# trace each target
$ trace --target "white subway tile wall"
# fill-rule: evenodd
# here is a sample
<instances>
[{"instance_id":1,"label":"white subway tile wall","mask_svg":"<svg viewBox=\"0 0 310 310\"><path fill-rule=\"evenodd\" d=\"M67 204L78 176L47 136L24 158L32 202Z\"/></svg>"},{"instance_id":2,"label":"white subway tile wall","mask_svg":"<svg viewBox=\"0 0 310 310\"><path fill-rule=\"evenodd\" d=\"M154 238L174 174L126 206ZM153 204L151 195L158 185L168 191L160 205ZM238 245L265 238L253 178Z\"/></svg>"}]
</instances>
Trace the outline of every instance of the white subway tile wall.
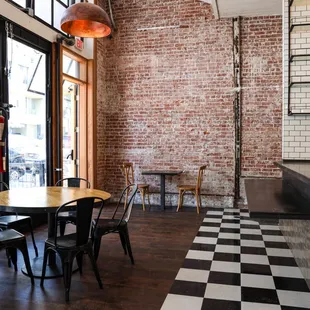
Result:
<instances>
[{"instance_id":1,"label":"white subway tile wall","mask_svg":"<svg viewBox=\"0 0 310 310\"><path fill-rule=\"evenodd\" d=\"M310 115L297 115L299 114L288 115L288 87L289 55L288 51L289 47L289 25L293 23L310 23L310 0L295 0L291 8L291 23L289 23L289 0L284 0L283 28L284 42L283 54L284 80L284 90L283 129L283 159L291 159L306 160L310 159ZM290 98L291 110L294 113L310 113L310 56L298 57L298 60L291 63L291 82L309 82L309 84L296 85L291 88ZM310 55L310 26L299 26L294 28L291 34L291 55Z\"/></svg>"}]
</instances>

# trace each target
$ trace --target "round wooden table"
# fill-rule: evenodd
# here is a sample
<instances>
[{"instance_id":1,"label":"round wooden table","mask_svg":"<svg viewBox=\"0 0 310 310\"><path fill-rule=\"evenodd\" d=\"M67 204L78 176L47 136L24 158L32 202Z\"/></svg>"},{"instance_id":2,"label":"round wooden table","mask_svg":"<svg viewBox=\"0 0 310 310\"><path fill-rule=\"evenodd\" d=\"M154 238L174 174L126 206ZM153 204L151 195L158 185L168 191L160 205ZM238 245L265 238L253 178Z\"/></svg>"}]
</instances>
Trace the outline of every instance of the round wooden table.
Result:
<instances>
[{"instance_id":1,"label":"round wooden table","mask_svg":"<svg viewBox=\"0 0 310 310\"><path fill-rule=\"evenodd\" d=\"M0 211L12 212L16 212L24 214L31 213L29 214L38 213L47 213L48 217L48 238L54 237L55 233L55 213L58 208L65 203L76 199L88 197L96 197L101 198L105 201L109 200L111 196L109 193L100 190L69 187L54 187L13 188L7 191L0 192ZM50 251L49 258L48 267L46 271L46 278L62 277L62 268L61 263L54 253ZM33 259L32 264L32 270L35 277L41 278L43 257L38 257ZM26 270L22 269L23 273L27 274Z\"/></svg>"}]
</instances>

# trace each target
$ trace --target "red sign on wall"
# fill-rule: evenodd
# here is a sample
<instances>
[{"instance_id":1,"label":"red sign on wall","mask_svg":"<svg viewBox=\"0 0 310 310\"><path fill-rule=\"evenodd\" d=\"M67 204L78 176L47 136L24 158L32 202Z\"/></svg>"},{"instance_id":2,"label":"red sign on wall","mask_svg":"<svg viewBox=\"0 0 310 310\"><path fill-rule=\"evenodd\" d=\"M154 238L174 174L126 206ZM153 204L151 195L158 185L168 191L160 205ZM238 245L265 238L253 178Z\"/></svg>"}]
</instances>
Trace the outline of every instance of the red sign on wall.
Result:
<instances>
[{"instance_id":1,"label":"red sign on wall","mask_svg":"<svg viewBox=\"0 0 310 310\"><path fill-rule=\"evenodd\" d=\"M77 38L75 40L75 47L80 50L83 50L84 46L84 43L81 39Z\"/></svg>"}]
</instances>

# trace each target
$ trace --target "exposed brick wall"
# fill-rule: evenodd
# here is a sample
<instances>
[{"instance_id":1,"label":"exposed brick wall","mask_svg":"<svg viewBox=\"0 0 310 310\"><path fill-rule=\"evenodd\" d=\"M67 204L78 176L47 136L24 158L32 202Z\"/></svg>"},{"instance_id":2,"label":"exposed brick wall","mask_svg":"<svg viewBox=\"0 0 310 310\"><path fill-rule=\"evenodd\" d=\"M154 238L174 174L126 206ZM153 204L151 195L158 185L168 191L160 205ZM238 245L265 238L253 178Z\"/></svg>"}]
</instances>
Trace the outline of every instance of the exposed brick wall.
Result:
<instances>
[{"instance_id":1,"label":"exposed brick wall","mask_svg":"<svg viewBox=\"0 0 310 310\"><path fill-rule=\"evenodd\" d=\"M177 192L177 183L195 183L198 167L203 164L209 165L202 191L208 195L233 196L234 190L234 141L233 86L232 19L215 20L209 5L194 0L167 0L162 2L154 0L142 0L140 1L113 1L114 15L118 28L112 39L100 39L98 46L98 186L118 196L125 181L120 169L121 162L128 160L134 162L137 180L151 184L151 191L159 191L159 181L157 177L141 176L141 169L184 169L185 173L180 176L166 179L166 187L169 192ZM275 19L266 19L273 34L281 35L280 18ZM277 144L281 150L281 139L277 134L269 133L268 146ZM172 29L137 31L138 27L182 26ZM265 106L258 104L254 105L255 98L245 94L245 100L249 101L252 108L265 110ZM270 119L281 119L281 107L276 103L279 108L272 111L278 115L269 116ZM276 81L281 85L281 63L279 68L275 66ZM257 159L257 165L274 158L266 158L262 150L262 160ZM274 105L274 93L270 92L271 99L269 105ZM250 121L245 123L254 129L258 127ZM262 76L261 83L269 83L266 76ZM250 166L252 170L247 172L257 174L256 167ZM244 23L246 29L252 19L247 19ZM252 49L247 58L256 57ZM270 35L266 33L265 41L270 40ZM265 127L259 127L265 134ZM264 19L260 24L265 28ZM103 7L105 1L99 1ZM273 27L280 27L275 32ZM261 43L264 44L263 34ZM253 20L257 24L259 20Z\"/></svg>"},{"instance_id":2,"label":"exposed brick wall","mask_svg":"<svg viewBox=\"0 0 310 310\"><path fill-rule=\"evenodd\" d=\"M241 46L242 64L242 98L243 102L242 115L242 176L279 176L279 171L272 162L281 160L282 156L282 145L281 141L282 129L282 18L277 16L272 17L243 18L241 25L241 38L242 42Z\"/></svg>"}]
</instances>

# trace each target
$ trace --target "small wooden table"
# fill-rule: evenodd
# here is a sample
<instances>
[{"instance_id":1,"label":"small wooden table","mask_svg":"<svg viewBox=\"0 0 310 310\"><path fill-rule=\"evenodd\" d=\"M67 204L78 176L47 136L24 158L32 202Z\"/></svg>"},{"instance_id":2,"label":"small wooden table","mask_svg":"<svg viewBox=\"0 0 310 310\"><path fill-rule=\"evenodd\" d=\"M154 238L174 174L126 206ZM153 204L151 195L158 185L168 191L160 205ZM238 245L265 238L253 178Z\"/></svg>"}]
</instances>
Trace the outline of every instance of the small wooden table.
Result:
<instances>
[{"instance_id":1,"label":"small wooden table","mask_svg":"<svg viewBox=\"0 0 310 310\"><path fill-rule=\"evenodd\" d=\"M170 176L181 175L179 174L183 173L183 170L171 171L173 170L154 170L150 171L142 171L142 175L160 175L161 179L160 184L160 192L161 206L163 209L164 211L165 207L165 178L167 175Z\"/></svg>"},{"instance_id":2,"label":"small wooden table","mask_svg":"<svg viewBox=\"0 0 310 310\"><path fill-rule=\"evenodd\" d=\"M99 190L68 187L69 188L61 187L54 187L15 188L7 191L0 192L0 211L15 212L19 212L24 214L31 213L48 213L48 238L54 237L55 233L55 215L56 211L60 206L69 201L81 198L90 197L98 197L104 200L109 200L111 196L109 193ZM56 255L51 251L49 254L49 262L46 274L46 278L52 278L62 276L62 267L56 259ZM33 260L32 265L32 270L35 277L41 277L43 257L38 257Z\"/></svg>"}]
</instances>

